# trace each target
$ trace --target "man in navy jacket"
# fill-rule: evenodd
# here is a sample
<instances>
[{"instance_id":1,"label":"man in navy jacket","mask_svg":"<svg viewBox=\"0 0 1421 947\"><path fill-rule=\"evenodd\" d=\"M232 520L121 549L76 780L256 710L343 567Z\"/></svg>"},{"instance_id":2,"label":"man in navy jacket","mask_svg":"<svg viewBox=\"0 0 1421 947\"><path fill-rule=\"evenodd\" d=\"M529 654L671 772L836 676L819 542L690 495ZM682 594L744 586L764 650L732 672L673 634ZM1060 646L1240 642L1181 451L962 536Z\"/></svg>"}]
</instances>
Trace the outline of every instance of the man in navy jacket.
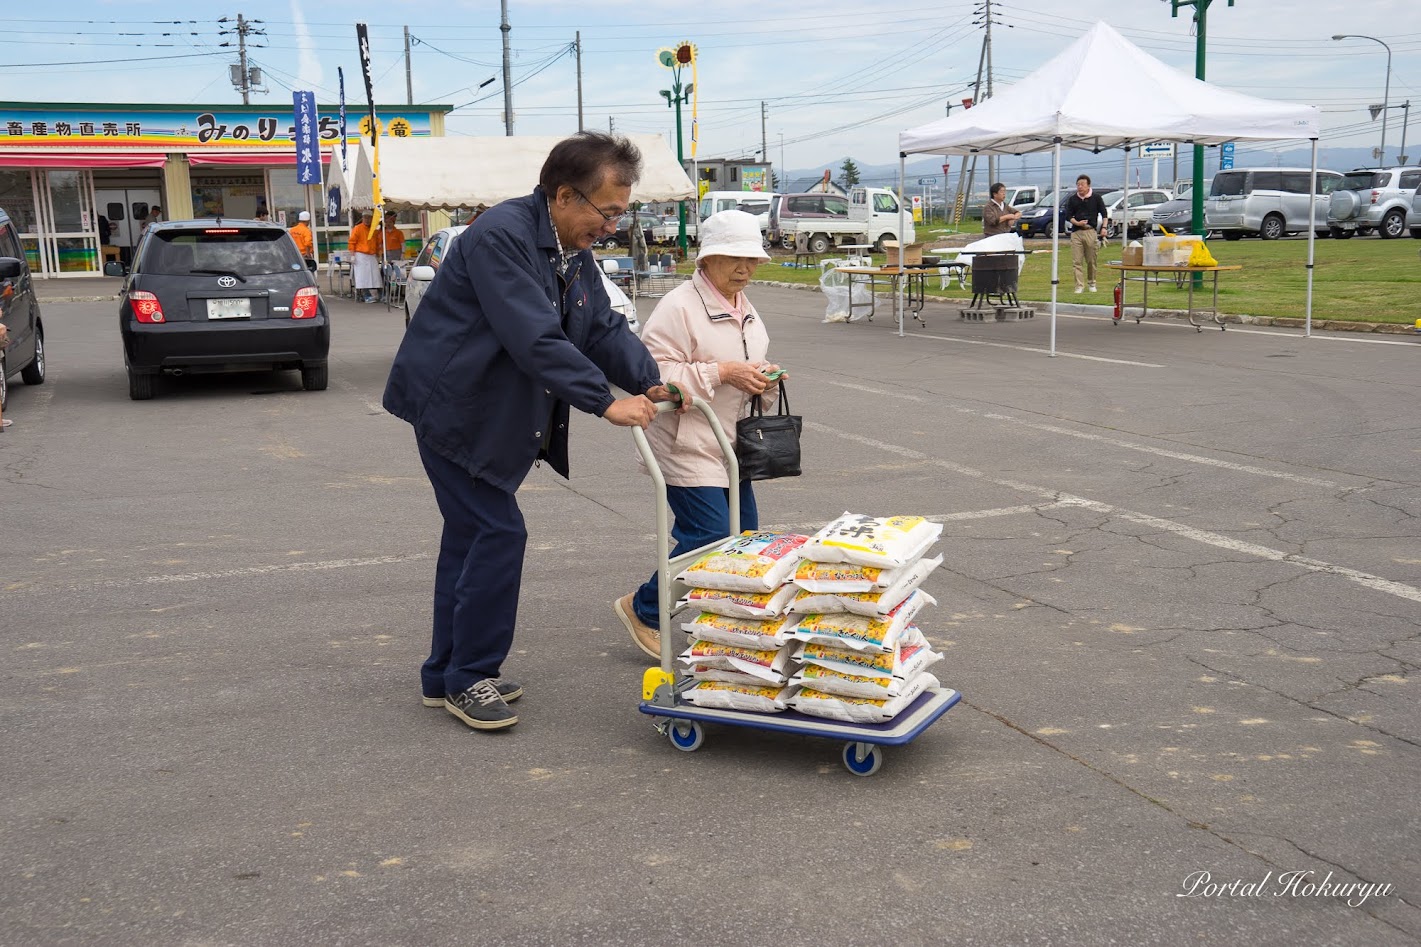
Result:
<instances>
[{"instance_id":1,"label":"man in navy jacket","mask_svg":"<svg viewBox=\"0 0 1421 947\"><path fill-rule=\"evenodd\" d=\"M581 133L556 144L545 161L534 193L493 206L454 241L410 324L393 364L382 404L392 414L410 422L444 522L435 582L432 647L421 673L424 705L441 706L473 729L498 729L518 722L506 703L522 695L522 687L498 676L514 636L526 531L514 494L535 462L542 460L566 477L570 406L622 426L646 426L654 416L654 401L670 400L656 364L621 315L611 309L590 246L614 230L640 174L640 153L628 140L600 133ZM637 394L616 400L609 384Z\"/></svg>"}]
</instances>

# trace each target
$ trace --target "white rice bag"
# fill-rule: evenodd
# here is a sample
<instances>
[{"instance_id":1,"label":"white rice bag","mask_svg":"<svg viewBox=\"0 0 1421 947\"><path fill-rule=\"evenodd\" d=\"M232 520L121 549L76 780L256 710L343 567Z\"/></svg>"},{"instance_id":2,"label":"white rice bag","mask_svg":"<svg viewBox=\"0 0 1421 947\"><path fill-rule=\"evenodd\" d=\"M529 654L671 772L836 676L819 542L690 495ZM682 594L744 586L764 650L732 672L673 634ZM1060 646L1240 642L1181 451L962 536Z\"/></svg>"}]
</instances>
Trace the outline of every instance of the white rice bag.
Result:
<instances>
[{"instance_id":1,"label":"white rice bag","mask_svg":"<svg viewBox=\"0 0 1421 947\"><path fill-rule=\"evenodd\" d=\"M763 619L775 618L784 614L789 603L794 597L797 591L794 585L786 584L771 592L751 592L698 588L691 589L684 599L677 603L677 608L693 607L701 611L734 618Z\"/></svg>"},{"instance_id":2,"label":"white rice bag","mask_svg":"<svg viewBox=\"0 0 1421 947\"><path fill-rule=\"evenodd\" d=\"M802 553L804 557L820 562L843 562L889 568L902 567L921 557L940 535L944 527L917 516L893 516L879 518L846 512L820 530L805 544Z\"/></svg>"},{"instance_id":3,"label":"white rice bag","mask_svg":"<svg viewBox=\"0 0 1421 947\"><path fill-rule=\"evenodd\" d=\"M874 652L892 652L902 631L909 627L914 617L929 601L927 594L919 590L911 595L887 616L875 618L847 613L818 613L804 615L785 632L789 638L802 641L823 643L838 647Z\"/></svg>"},{"instance_id":4,"label":"white rice bag","mask_svg":"<svg viewBox=\"0 0 1421 947\"><path fill-rule=\"evenodd\" d=\"M943 659L943 655L932 650L916 626L906 629L893 653L876 653L861 652L814 643L804 645L798 656L806 672L812 667L852 677L873 679L878 687L889 688L892 681L908 681ZM809 684L817 689L833 693L844 693L843 689ZM864 695L856 690L855 696Z\"/></svg>"},{"instance_id":5,"label":"white rice bag","mask_svg":"<svg viewBox=\"0 0 1421 947\"><path fill-rule=\"evenodd\" d=\"M700 707L706 707L766 713L782 712L788 708L787 700L794 692L792 688L765 686L752 686L715 681L702 681L680 693L682 698Z\"/></svg>"},{"instance_id":6,"label":"white rice bag","mask_svg":"<svg viewBox=\"0 0 1421 947\"><path fill-rule=\"evenodd\" d=\"M788 672L792 672L791 662L793 649L761 650L701 640L693 643L679 658L688 667L700 665L745 673L755 677L765 683L781 687L787 680Z\"/></svg>"},{"instance_id":7,"label":"white rice bag","mask_svg":"<svg viewBox=\"0 0 1421 947\"><path fill-rule=\"evenodd\" d=\"M881 723L892 719L930 688L940 687L939 681L930 673L923 672L909 681L898 696L886 699L875 699L835 695L807 687L802 688L789 699L788 705L803 714L856 723Z\"/></svg>"},{"instance_id":8,"label":"white rice bag","mask_svg":"<svg viewBox=\"0 0 1421 947\"><path fill-rule=\"evenodd\" d=\"M766 686L766 682L763 678L737 671L701 664L691 665L688 671L688 676L697 681L715 681L759 687Z\"/></svg>"},{"instance_id":9,"label":"white rice bag","mask_svg":"<svg viewBox=\"0 0 1421 947\"><path fill-rule=\"evenodd\" d=\"M805 614L848 613L860 616L883 619L914 596L919 596L925 605L938 605L937 601L928 593L920 589L910 592L902 598L890 599L883 593L862 592L820 593L800 591L789 605L789 611L793 614Z\"/></svg>"},{"instance_id":10,"label":"white rice bag","mask_svg":"<svg viewBox=\"0 0 1421 947\"><path fill-rule=\"evenodd\" d=\"M801 556L801 549L809 539L802 535L747 531L740 536L729 540L718 549L700 557L678 575L676 579L693 587L731 591L772 592L779 588L793 572Z\"/></svg>"},{"instance_id":11,"label":"white rice bag","mask_svg":"<svg viewBox=\"0 0 1421 947\"><path fill-rule=\"evenodd\" d=\"M921 559L897 569L888 569L844 563L822 563L807 559L801 560L793 576L794 583L802 589L813 592L875 592L883 594L887 598L900 600L917 587L944 561L940 554L932 559Z\"/></svg>"},{"instance_id":12,"label":"white rice bag","mask_svg":"<svg viewBox=\"0 0 1421 947\"><path fill-rule=\"evenodd\" d=\"M683 623L680 627L695 639L759 650L773 650L781 648L790 640L786 634L788 625L793 624L792 620L781 618L762 620L728 617L703 611L692 621Z\"/></svg>"}]
</instances>

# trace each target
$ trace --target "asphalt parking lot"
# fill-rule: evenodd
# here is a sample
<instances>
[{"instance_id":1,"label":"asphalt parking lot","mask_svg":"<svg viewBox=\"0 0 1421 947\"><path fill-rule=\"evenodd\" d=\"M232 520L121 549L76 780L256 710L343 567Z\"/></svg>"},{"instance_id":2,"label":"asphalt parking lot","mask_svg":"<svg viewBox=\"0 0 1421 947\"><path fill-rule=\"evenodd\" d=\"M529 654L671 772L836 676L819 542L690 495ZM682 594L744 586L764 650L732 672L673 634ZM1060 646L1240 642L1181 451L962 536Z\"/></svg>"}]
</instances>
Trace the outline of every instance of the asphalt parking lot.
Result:
<instances>
[{"instance_id":1,"label":"asphalt parking lot","mask_svg":"<svg viewBox=\"0 0 1421 947\"><path fill-rule=\"evenodd\" d=\"M609 607L653 568L652 495L625 430L575 415L572 480L535 469L519 494L530 532L518 638L505 673L526 685L516 728L479 734L417 700L439 524L409 428L378 407L403 317L336 299L330 390L304 393L296 373L171 379L151 402L128 401L113 303L47 303L48 383L13 387L1 447L4 541L0 546L0 813L0 942L7 944L1021 944L1415 944L1421 937L1421 820L1414 802L1421 775L1421 407L1418 341L1237 328L1199 333L1179 321L1114 326L1097 314L1061 318L1056 359L1046 357L1047 321L969 325L941 306L900 339L888 324L823 325L819 294L760 286L752 290L805 421L805 476L756 488L764 522L809 532L843 511L926 514L943 521L946 563L925 586L942 603L918 621L947 658L934 670L964 701L868 780L847 774L832 742L714 729L696 754L676 753L636 710L643 662Z\"/></svg>"}]
</instances>

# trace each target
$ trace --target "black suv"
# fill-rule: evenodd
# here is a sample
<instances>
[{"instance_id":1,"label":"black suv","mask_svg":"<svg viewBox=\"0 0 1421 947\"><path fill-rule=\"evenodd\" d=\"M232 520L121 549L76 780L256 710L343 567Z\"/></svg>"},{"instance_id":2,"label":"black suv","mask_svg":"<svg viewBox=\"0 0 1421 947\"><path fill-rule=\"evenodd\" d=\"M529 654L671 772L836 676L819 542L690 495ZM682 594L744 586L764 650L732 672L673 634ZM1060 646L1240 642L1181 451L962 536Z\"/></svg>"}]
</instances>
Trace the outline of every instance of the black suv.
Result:
<instances>
[{"instance_id":1,"label":"black suv","mask_svg":"<svg viewBox=\"0 0 1421 947\"><path fill-rule=\"evenodd\" d=\"M159 223L149 227L135 252L135 263L120 296L120 326L131 399L146 400L153 396L155 378L162 373L245 371L297 369L306 390L325 390L328 384L329 318L316 281L286 230L278 225L259 221L210 219Z\"/></svg>"},{"instance_id":2,"label":"black suv","mask_svg":"<svg viewBox=\"0 0 1421 947\"><path fill-rule=\"evenodd\" d=\"M8 392L7 379L18 372L27 385L40 385L45 379L44 333L39 304L35 295L28 263L12 221L4 211L0 209L0 318L8 332L8 345L0 349L0 406L4 405Z\"/></svg>"},{"instance_id":3,"label":"black suv","mask_svg":"<svg viewBox=\"0 0 1421 947\"><path fill-rule=\"evenodd\" d=\"M631 246L630 234L633 220L633 215L629 213L618 219L616 233L603 237L596 246L607 249L625 249ZM652 228L660 222L660 218L646 211L641 211L635 216L642 229L646 245L650 246L653 242Z\"/></svg>"}]
</instances>

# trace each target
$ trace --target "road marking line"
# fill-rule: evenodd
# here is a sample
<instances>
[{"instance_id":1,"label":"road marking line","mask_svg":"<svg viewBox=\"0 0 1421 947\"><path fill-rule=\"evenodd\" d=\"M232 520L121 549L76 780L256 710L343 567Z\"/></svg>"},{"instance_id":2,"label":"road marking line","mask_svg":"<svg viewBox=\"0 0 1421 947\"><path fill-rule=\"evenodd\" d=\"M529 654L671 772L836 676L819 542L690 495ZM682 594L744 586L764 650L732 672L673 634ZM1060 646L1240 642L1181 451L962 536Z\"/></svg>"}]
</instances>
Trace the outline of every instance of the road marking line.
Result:
<instances>
[{"instance_id":1,"label":"road marking line","mask_svg":"<svg viewBox=\"0 0 1421 947\"><path fill-rule=\"evenodd\" d=\"M915 339L919 338L955 342L963 344L996 347L1050 355L1049 349L1037 347L985 341L981 340L972 340L915 333L910 337ZM1161 364L1103 357L1059 351L1055 354L1060 357L1148 368L1166 368Z\"/></svg>"},{"instance_id":2,"label":"road marking line","mask_svg":"<svg viewBox=\"0 0 1421 947\"><path fill-rule=\"evenodd\" d=\"M1301 327L1244 328L1242 324L1228 323L1228 333L1253 334L1305 341L1311 340L1391 345L1417 345L1414 341L1369 338L1353 333L1342 332L1336 335L1323 335L1303 336ZM1139 324L1167 328L1187 329L1196 328L1187 322L1178 322L1147 319ZM1058 316L1089 321L1112 322L1112 317L1058 312ZM1212 322L1203 324L1206 328L1218 326ZM1324 331L1314 325L1314 332ZM1323 321L1315 317L1314 323ZM1133 322L1133 317L1125 317Z\"/></svg>"},{"instance_id":3,"label":"road marking line","mask_svg":"<svg viewBox=\"0 0 1421 947\"><path fill-rule=\"evenodd\" d=\"M1058 505L1076 506L1170 532L1200 543L1268 560L1290 563L1309 571L1342 577L1370 589L1421 603L1421 589L1368 573L1240 540L1173 521L1095 501L1032 484L992 477L979 470L930 456L918 451L880 441L806 420L805 427L906 458L920 460L945 470L1047 499Z\"/></svg>"},{"instance_id":4,"label":"road marking line","mask_svg":"<svg viewBox=\"0 0 1421 947\"><path fill-rule=\"evenodd\" d=\"M363 393L352 383L344 379L337 377L329 380L338 387L354 395L370 410L372 414L388 414L380 404L365 399Z\"/></svg>"},{"instance_id":5,"label":"road marking line","mask_svg":"<svg viewBox=\"0 0 1421 947\"><path fill-rule=\"evenodd\" d=\"M1309 485L1330 488L1338 486L1334 482L1196 455L1138 444L1087 432L1078 431L1053 425L1041 424L1003 414L982 412L948 403L947 407L959 413L971 414L994 420L1002 420L1039 430L1061 434L1170 458ZM927 400L919 396L830 380L825 382L837 387L922 403Z\"/></svg>"}]
</instances>

